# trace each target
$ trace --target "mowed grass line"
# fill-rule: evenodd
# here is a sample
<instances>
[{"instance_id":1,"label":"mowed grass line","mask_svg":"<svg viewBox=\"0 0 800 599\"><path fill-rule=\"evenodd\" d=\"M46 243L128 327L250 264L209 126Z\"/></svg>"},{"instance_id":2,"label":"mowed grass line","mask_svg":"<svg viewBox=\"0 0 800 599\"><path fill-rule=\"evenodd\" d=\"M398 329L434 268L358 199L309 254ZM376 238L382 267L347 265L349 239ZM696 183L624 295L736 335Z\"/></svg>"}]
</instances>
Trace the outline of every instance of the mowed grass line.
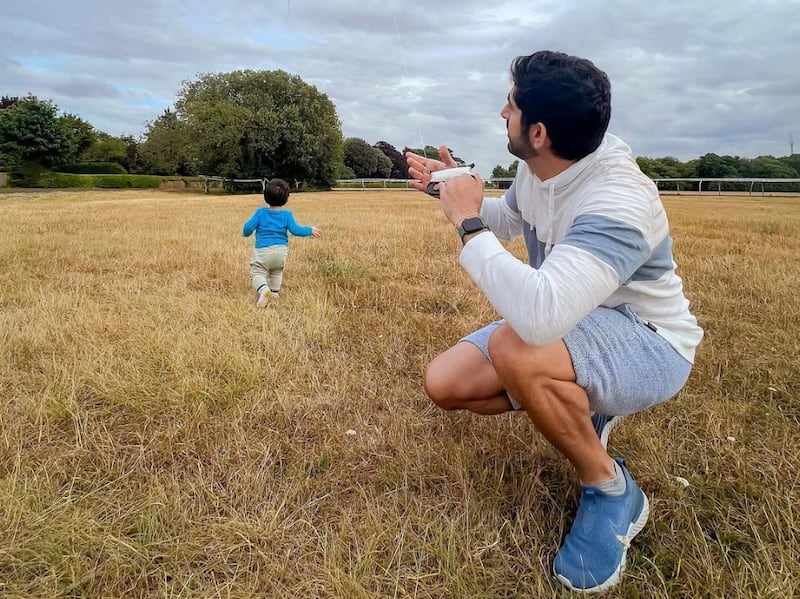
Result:
<instances>
[{"instance_id":1,"label":"mowed grass line","mask_svg":"<svg viewBox=\"0 0 800 599\"><path fill-rule=\"evenodd\" d=\"M434 201L414 192L339 192L292 195L289 205L300 223L322 227L323 239L292 239L282 298L263 311L255 308L246 266L253 240L241 238L241 225L262 202L258 195L236 197L112 191L3 194L0 203L0 596L15 597L568 597L550 574L551 560L574 512L578 492L572 471L520 414L486 418L431 409L421 385L424 364L462 335L497 316L456 262L459 242ZM800 595L800 387L800 301L800 199L693 197L666 197L681 275L706 336L688 387L672 401L628 419L612 435L611 453L624 456L651 500L653 519L634 543L624 583L609 595L621 597L788 597ZM525 250L517 242L508 247L522 258Z\"/></svg>"}]
</instances>

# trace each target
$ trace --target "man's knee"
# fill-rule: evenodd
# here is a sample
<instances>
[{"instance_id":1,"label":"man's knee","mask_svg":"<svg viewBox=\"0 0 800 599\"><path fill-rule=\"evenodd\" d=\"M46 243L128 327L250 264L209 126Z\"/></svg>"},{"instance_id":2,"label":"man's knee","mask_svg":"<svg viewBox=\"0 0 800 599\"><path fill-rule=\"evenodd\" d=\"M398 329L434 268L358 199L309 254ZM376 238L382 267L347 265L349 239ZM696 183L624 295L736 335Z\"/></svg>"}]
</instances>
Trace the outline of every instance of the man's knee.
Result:
<instances>
[{"instance_id":1,"label":"man's knee","mask_svg":"<svg viewBox=\"0 0 800 599\"><path fill-rule=\"evenodd\" d=\"M528 359L531 354L536 352L536 348L525 344L507 323L497 329L489 339L488 350L491 361L501 378L514 377L516 372L523 370L527 375L535 375L537 368L537 360Z\"/></svg>"},{"instance_id":2,"label":"man's knee","mask_svg":"<svg viewBox=\"0 0 800 599\"><path fill-rule=\"evenodd\" d=\"M429 364L425 371L424 378L424 390L433 403L439 407L446 410L455 410L460 408L458 399L454 394L454 383L450 378L445 370L439 367L435 360Z\"/></svg>"},{"instance_id":3,"label":"man's knee","mask_svg":"<svg viewBox=\"0 0 800 599\"><path fill-rule=\"evenodd\" d=\"M543 346L535 346L526 344L513 330L509 325L505 324L497 329L489 339L488 348L491 361L501 379L506 381L524 379L530 382L551 379L574 381L574 371L568 351L562 340Z\"/></svg>"}]
</instances>

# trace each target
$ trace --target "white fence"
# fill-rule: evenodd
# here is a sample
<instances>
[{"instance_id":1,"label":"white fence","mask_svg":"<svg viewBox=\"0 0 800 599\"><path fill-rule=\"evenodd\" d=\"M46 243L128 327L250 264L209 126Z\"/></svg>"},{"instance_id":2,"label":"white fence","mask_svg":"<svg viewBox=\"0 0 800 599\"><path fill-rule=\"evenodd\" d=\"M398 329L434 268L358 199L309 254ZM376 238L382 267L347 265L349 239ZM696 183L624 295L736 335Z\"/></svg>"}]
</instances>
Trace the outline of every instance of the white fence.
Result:
<instances>
[{"instance_id":1,"label":"white fence","mask_svg":"<svg viewBox=\"0 0 800 599\"><path fill-rule=\"evenodd\" d=\"M683 193L702 194L706 183L706 193L714 191L712 184L716 183L716 193L721 196L723 192L723 184L737 184L747 187L748 194L752 196L755 187L760 186L761 196L766 195L764 184L800 184L800 178L657 178L653 180L657 185L675 183L675 193ZM357 179L338 179L332 190L358 190L371 191L385 189L411 189L408 179L355 178ZM215 182L223 185L226 181L236 183L261 183L263 193L268 179L228 179L221 177L200 175L204 182L204 191L208 192L209 184ZM507 187L515 179L504 177L495 177L485 180L486 187L497 188ZM684 186L681 190L681 183L692 184ZM300 182L295 180L295 187L299 186ZM733 193L730 189L726 192Z\"/></svg>"},{"instance_id":2,"label":"white fence","mask_svg":"<svg viewBox=\"0 0 800 599\"><path fill-rule=\"evenodd\" d=\"M800 179L796 178L658 178L653 180L656 184L663 183L669 184L674 182L676 194L685 193L701 194L716 191L719 196L724 193L723 184L738 184L744 186L749 195L759 188L762 196L766 193L764 184L783 184L800 183ZM364 178L360 179L346 179L338 180L336 189L343 190L366 190L406 188L410 189L407 179L389 179ZM515 179L504 177L495 177L485 180L487 187L498 188L507 187ZM687 183L681 190L681 183ZM734 192L729 188L728 192Z\"/></svg>"},{"instance_id":3,"label":"white fence","mask_svg":"<svg viewBox=\"0 0 800 599\"><path fill-rule=\"evenodd\" d=\"M409 186L410 179L391 179L369 178L357 178L355 179L341 179L337 180L334 190L365 190L388 189L414 189ZM509 186L514 179L512 178L492 178L484 181L485 185L491 187L496 188L500 188L499 182L508 182Z\"/></svg>"},{"instance_id":4,"label":"white fence","mask_svg":"<svg viewBox=\"0 0 800 599\"><path fill-rule=\"evenodd\" d=\"M681 193L680 182L697 183L697 189L684 189L684 191L699 194L703 194L703 184L708 182L707 192L713 191L711 184L716 183L716 190L718 195L722 195L722 189L723 183L740 184L746 186L749 184L748 191L749 196L753 194L753 190L756 185L760 185L762 197L765 193L764 184L774 183L779 184L800 183L800 179L794 178L659 178L653 179L656 184L661 183L675 183L675 191L679 194Z\"/></svg>"},{"instance_id":5,"label":"white fence","mask_svg":"<svg viewBox=\"0 0 800 599\"><path fill-rule=\"evenodd\" d=\"M266 183L269 179L233 179L216 176L198 175L203 180L204 192L208 193L210 184L215 182L224 187L226 181L236 183L260 183L262 187L262 193L265 189Z\"/></svg>"}]
</instances>

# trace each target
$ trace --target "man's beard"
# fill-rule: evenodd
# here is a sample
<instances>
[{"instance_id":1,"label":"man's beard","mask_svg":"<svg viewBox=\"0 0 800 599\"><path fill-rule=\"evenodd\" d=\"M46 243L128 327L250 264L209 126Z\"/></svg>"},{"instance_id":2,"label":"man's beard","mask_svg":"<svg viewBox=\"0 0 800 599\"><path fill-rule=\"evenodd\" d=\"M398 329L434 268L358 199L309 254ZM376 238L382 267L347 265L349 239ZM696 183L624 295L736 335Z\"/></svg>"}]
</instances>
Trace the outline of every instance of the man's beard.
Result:
<instances>
[{"instance_id":1,"label":"man's beard","mask_svg":"<svg viewBox=\"0 0 800 599\"><path fill-rule=\"evenodd\" d=\"M539 152L534 148L529 139L526 130L525 134L521 134L515 138L509 138L507 146L508 150L511 154L524 161L538 156Z\"/></svg>"}]
</instances>

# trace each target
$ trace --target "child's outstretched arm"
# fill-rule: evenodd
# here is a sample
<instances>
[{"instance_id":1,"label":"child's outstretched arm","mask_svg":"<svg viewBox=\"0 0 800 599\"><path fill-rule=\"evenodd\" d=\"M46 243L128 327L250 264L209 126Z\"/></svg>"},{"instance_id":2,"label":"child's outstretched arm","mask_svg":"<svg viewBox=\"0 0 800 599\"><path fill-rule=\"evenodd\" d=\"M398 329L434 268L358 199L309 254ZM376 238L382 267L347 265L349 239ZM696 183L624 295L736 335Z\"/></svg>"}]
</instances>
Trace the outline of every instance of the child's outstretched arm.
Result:
<instances>
[{"instance_id":1,"label":"child's outstretched arm","mask_svg":"<svg viewBox=\"0 0 800 599\"><path fill-rule=\"evenodd\" d=\"M310 236L319 237L321 234L321 230L314 226L307 226L299 225L294 218L293 214L289 213L287 215L287 228L291 234L300 237L305 237Z\"/></svg>"},{"instance_id":2,"label":"child's outstretched arm","mask_svg":"<svg viewBox=\"0 0 800 599\"><path fill-rule=\"evenodd\" d=\"M248 237L256 230L258 222L258 210L252 216L243 226L243 236Z\"/></svg>"}]
</instances>

